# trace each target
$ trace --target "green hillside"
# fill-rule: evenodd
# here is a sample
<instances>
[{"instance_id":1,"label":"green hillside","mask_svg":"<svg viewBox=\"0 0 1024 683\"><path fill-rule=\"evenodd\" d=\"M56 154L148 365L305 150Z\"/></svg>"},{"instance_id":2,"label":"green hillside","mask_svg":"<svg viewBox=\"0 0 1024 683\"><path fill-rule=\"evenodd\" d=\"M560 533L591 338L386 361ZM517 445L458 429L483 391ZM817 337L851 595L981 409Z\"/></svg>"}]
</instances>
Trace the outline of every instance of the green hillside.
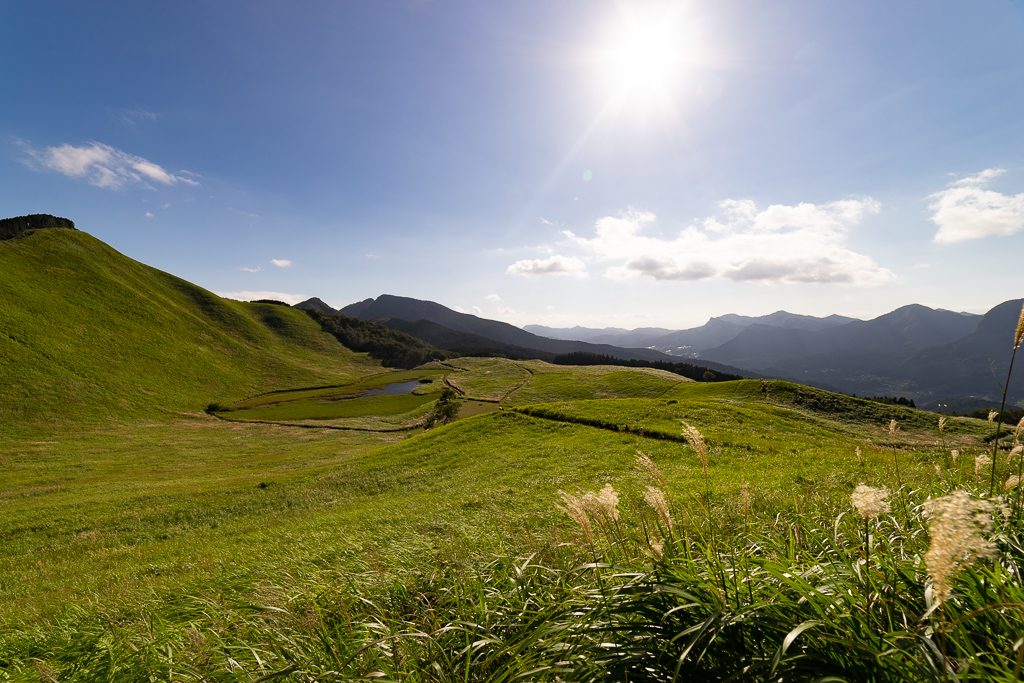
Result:
<instances>
[{"instance_id":1,"label":"green hillside","mask_svg":"<svg viewBox=\"0 0 1024 683\"><path fill-rule=\"evenodd\" d=\"M598 365L581 367L491 358L454 358L395 373L343 347L304 312L280 305L235 303L123 256L85 233L46 228L0 240L0 615L0 681L406 680L410 681L935 680L1013 680L1019 671L1019 625L1024 617L1024 490L1019 485L1021 428L992 447L993 424L878 403L780 381L695 382L662 370ZM996 523L997 547L980 544L979 563L936 578L929 505L950 496L978 522ZM860 482L875 489L875 513L857 515L850 498ZM447 425L426 418L442 395L460 418ZM937 610L936 589L954 596Z\"/></svg>"},{"instance_id":2,"label":"green hillside","mask_svg":"<svg viewBox=\"0 0 1024 683\"><path fill-rule=\"evenodd\" d=\"M34 425L53 429L63 423L135 418L184 411L200 411L210 402L232 400L270 389L345 382L375 369L376 363L343 347L301 311L271 304L250 304L223 299L191 283L131 260L86 233L62 228L38 230L0 241L0 377L0 425L23 427Z\"/></svg>"}]
</instances>

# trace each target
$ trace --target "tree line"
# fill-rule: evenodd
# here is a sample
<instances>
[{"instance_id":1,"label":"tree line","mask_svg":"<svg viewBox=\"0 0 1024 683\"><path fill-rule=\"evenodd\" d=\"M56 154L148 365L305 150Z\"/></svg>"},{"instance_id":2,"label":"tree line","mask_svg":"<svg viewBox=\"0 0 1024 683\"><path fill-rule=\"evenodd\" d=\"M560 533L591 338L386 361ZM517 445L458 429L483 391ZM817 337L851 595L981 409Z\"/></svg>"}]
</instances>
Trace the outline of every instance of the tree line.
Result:
<instances>
[{"instance_id":1,"label":"tree line","mask_svg":"<svg viewBox=\"0 0 1024 683\"><path fill-rule=\"evenodd\" d=\"M453 356L450 352L438 349L412 336L389 327L379 322L369 321L338 314L330 314L308 309L302 309L305 313L318 322L322 329L333 336L342 344L348 348L358 352L365 352L386 366L407 369L435 360L444 360Z\"/></svg>"},{"instance_id":2,"label":"tree line","mask_svg":"<svg viewBox=\"0 0 1024 683\"><path fill-rule=\"evenodd\" d=\"M615 365L629 367L643 367L664 370L696 381L711 382L729 381L744 379L742 376L715 370L702 366L684 362L657 361L643 360L626 360L607 355L584 352L571 352L571 353L555 356L551 362L562 365Z\"/></svg>"},{"instance_id":3,"label":"tree line","mask_svg":"<svg viewBox=\"0 0 1024 683\"><path fill-rule=\"evenodd\" d=\"M66 228L75 229L74 222L69 219L46 214L32 214L29 215L0 219L0 239L8 239L28 231L44 228Z\"/></svg>"}]
</instances>

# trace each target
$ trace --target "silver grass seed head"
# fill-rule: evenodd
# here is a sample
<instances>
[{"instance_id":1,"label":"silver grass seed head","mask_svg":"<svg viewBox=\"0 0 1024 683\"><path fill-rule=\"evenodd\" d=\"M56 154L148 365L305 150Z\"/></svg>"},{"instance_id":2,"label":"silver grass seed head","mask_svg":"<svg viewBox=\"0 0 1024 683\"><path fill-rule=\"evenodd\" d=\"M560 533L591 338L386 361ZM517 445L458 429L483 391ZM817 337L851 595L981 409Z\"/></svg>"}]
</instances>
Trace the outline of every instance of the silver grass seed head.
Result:
<instances>
[{"instance_id":1,"label":"silver grass seed head","mask_svg":"<svg viewBox=\"0 0 1024 683\"><path fill-rule=\"evenodd\" d=\"M685 422L682 422L682 432L686 440L689 444L697 453L701 463L702 467L706 473L708 466L708 451L706 443L703 436L697 428Z\"/></svg>"},{"instance_id":2,"label":"silver grass seed head","mask_svg":"<svg viewBox=\"0 0 1024 683\"><path fill-rule=\"evenodd\" d=\"M749 483L745 482L741 487L739 493L741 508L744 516L748 516L752 508L753 498L752 492Z\"/></svg>"},{"instance_id":3,"label":"silver grass seed head","mask_svg":"<svg viewBox=\"0 0 1024 683\"><path fill-rule=\"evenodd\" d=\"M588 512L592 515L598 515L603 516L606 521L615 522L619 521L619 512L618 507L619 497L617 492L611 484L606 483L604 487L597 493L587 493L584 497L584 503Z\"/></svg>"},{"instance_id":4,"label":"silver grass seed head","mask_svg":"<svg viewBox=\"0 0 1024 683\"><path fill-rule=\"evenodd\" d=\"M585 497L571 494L564 491L559 491L559 495L562 501L562 505L559 508L569 516L580 528L589 543L594 540L593 529L585 501Z\"/></svg>"},{"instance_id":5,"label":"silver grass seed head","mask_svg":"<svg viewBox=\"0 0 1024 683\"><path fill-rule=\"evenodd\" d=\"M673 521L671 516L667 499L663 490L653 486L649 486L644 493L644 499L657 515L664 527L671 532L673 528Z\"/></svg>"},{"instance_id":6,"label":"silver grass seed head","mask_svg":"<svg viewBox=\"0 0 1024 683\"><path fill-rule=\"evenodd\" d=\"M637 449L635 459L637 466L658 481L662 488L667 488L667 482L665 476L655 462L644 452Z\"/></svg>"},{"instance_id":7,"label":"silver grass seed head","mask_svg":"<svg viewBox=\"0 0 1024 683\"><path fill-rule=\"evenodd\" d=\"M1023 341L1024 343L1024 304L1022 307L1014 334L1014 348L1020 347Z\"/></svg>"},{"instance_id":8,"label":"silver grass seed head","mask_svg":"<svg viewBox=\"0 0 1024 683\"><path fill-rule=\"evenodd\" d=\"M981 454L975 457L975 477L980 476L982 470L987 466L992 464L992 459L986 454Z\"/></svg>"},{"instance_id":9,"label":"silver grass seed head","mask_svg":"<svg viewBox=\"0 0 1024 683\"><path fill-rule=\"evenodd\" d=\"M987 536L991 533L993 525L993 513L998 507L991 501L973 498L965 491L960 490L940 498L931 499L925 502L925 511L929 520L930 544L925 556L925 564L933 584L937 601L942 603L949 596L953 579L957 573L979 559L994 558L997 554L996 546Z\"/></svg>"},{"instance_id":10,"label":"silver grass seed head","mask_svg":"<svg viewBox=\"0 0 1024 683\"><path fill-rule=\"evenodd\" d=\"M890 506L887 501L890 491L885 488L874 488L861 483L856 487L851 495L851 504L864 520L872 519L890 511Z\"/></svg>"}]
</instances>

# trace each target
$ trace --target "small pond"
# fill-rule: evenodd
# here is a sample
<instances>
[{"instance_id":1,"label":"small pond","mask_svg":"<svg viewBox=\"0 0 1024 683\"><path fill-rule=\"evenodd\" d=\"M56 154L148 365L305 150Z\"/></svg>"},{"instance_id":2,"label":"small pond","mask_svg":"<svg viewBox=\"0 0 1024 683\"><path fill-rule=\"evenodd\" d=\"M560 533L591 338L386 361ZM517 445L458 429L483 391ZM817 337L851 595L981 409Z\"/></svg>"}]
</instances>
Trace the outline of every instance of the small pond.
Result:
<instances>
[{"instance_id":1,"label":"small pond","mask_svg":"<svg viewBox=\"0 0 1024 683\"><path fill-rule=\"evenodd\" d=\"M395 395L399 394L410 393L423 384L418 380L413 380L409 381L390 384L380 387L367 390L357 397L366 397L380 395Z\"/></svg>"}]
</instances>

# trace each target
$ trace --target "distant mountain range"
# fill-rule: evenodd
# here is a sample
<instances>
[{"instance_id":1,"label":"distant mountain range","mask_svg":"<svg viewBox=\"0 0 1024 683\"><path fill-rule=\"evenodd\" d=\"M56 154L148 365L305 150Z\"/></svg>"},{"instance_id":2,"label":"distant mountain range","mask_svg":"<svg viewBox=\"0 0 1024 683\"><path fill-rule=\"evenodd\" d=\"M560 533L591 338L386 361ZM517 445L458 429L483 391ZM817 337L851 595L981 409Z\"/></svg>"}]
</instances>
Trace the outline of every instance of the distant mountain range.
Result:
<instances>
[{"instance_id":1,"label":"distant mountain range","mask_svg":"<svg viewBox=\"0 0 1024 683\"><path fill-rule=\"evenodd\" d=\"M1006 374L1012 335L1023 299L1003 303L982 316L911 304L867 321L835 315L819 318L780 311L761 317L726 315L711 318L704 326L675 332L650 327L636 330L579 328L560 329L533 325L525 327L532 332L565 338L575 335L587 340L619 340L708 363L714 361L765 375L862 395L900 395L914 398L918 405L964 409L991 404L998 400ZM1011 398L1024 400L1024 371L1010 385Z\"/></svg>"},{"instance_id":2,"label":"distant mountain range","mask_svg":"<svg viewBox=\"0 0 1024 683\"><path fill-rule=\"evenodd\" d=\"M438 348L468 355L494 355L520 359L533 358L547 360L573 353L581 353L627 360L674 363L682 360L653 349L622 347L613 345L570 340L559 340L536 335L510 324L456 311L434 302L386 294L349 305L337 311L316 297L295 305L300 308L336 313L355 318L380 322L391 328L413 336ZM750 374L720 363L702 361L701 366L731 374Z\"/></svg>"},{"instance_id":3,"label":"distant mountain range","mask_svg":"<svg viewBox=\"0 0 1024 683\"><path fill-rule=\"evenodd\" d=\"M834 315L823 318L794 314L784 311L779 311L765 316L753 317L730 314L712 318L704 326L685 330L671 330L660 328L642 328L631 330L616 328L595 329L578 327L570 328L553 328L537 325L528 325L523 328L536 334L561 339L575 339L596 343L639 346L658 350L666 354L694 358L701 357L703 351L714 348L733 339L748 327L755 325L812 331L830 328L854 321L849 317Z\"/></svg>"},{"instance_id":4,"label":"distant mountain range","mask_svg":"<svg viewBox=\"0 0 1024 683\"><path fill-rule=\"evenodd\" d=\"M1011 340L1022 300L1006 301L982 316L914 305L905 306L867 321L838 315L815 317L781 311L758 317L730 314L711 318L704 326L676 331L660 328L554 328L531 324L523 328L455 311L437 303L404 297L385 295L346 306L340 313L359 318L376 320L440 348L465 353L547 358L575 352L605 355L626 360L666 361L695 359L701 365L726 372L782 378L831 389L868 396L907 396L926 407L968 409L990 405L998 400L1008 363ZM1011 399L1024 401L1024 370L1010 386ZM316 298L298 305L334 310Z\"/></svg>"}]
</instances>

